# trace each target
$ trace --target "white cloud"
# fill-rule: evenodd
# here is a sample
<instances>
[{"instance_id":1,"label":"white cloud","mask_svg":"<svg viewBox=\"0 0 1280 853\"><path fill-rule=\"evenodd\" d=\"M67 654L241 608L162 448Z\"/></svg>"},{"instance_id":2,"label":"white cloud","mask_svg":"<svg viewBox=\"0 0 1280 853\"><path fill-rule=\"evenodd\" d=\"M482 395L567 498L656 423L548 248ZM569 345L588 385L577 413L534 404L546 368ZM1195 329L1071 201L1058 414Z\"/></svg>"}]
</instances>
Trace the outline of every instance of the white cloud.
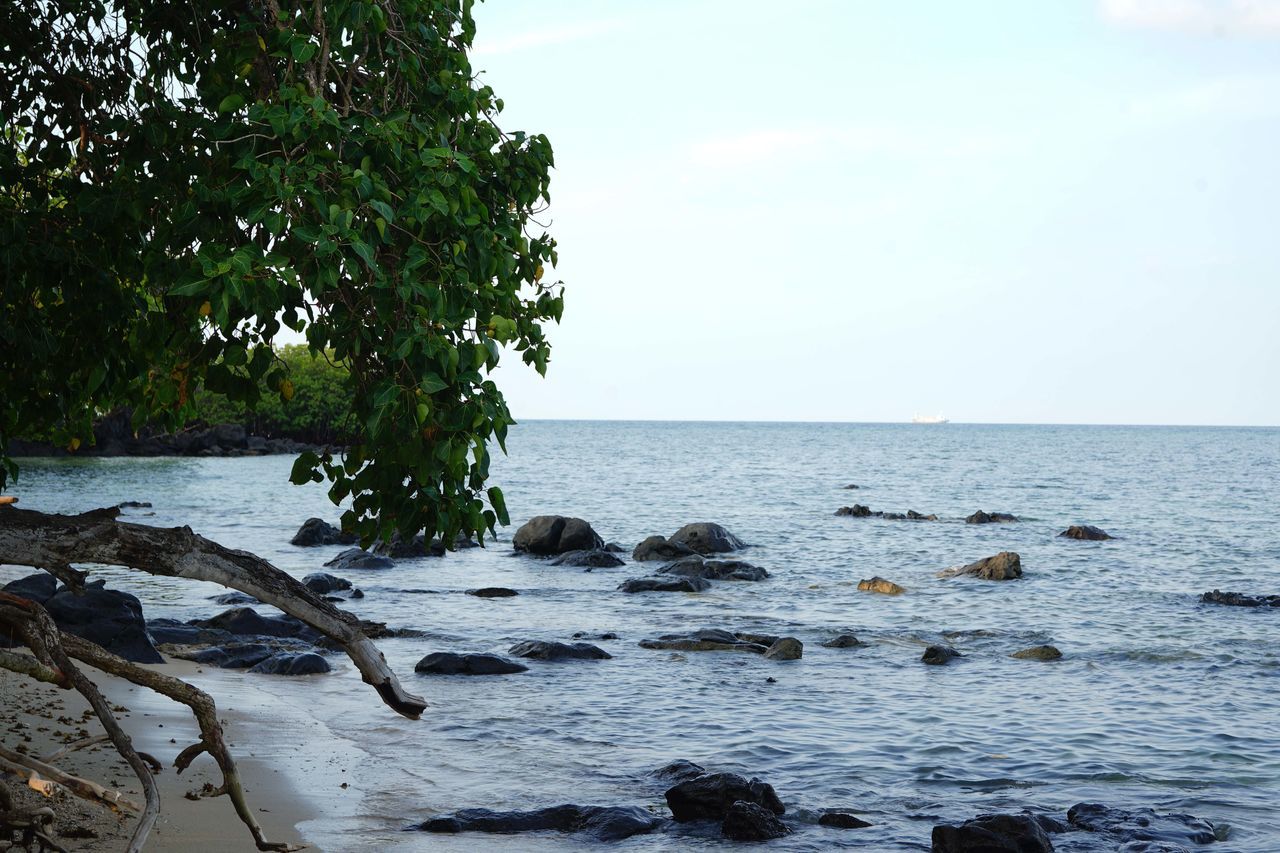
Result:
<instances>
[{"instance_id":1,"label":"white cloud","mask_svg":"<svg viewBox=\"0 0 1280 853\"><path fill-rule=\"evenodd\" d=\"M473 58L482 58L507 54L531 49L548 47L587 39L603 35L621 29L623 22L619 20L601 20L578 23L526 32L490 40L478 39L472 52Z\"/></svg>"},{"instance_id":2,"label":"white cloud","mask_svg":"<svg viewBox=\"0 0 1280 853\"><path fill-rule=\"evenodd\" d=\"M1100 0L1100 9L1104 18L1116 24L1136 28L1222 36L1280 37L1280 0Z\"/></svg>"}]
</instances>

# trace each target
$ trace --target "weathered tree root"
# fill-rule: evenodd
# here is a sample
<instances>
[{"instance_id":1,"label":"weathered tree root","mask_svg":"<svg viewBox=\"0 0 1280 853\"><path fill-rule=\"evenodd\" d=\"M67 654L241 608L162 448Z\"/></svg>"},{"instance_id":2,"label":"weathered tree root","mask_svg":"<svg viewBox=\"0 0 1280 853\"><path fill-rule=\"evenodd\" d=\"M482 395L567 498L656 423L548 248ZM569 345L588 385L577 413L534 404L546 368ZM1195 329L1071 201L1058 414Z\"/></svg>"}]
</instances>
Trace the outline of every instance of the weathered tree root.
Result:
<instances>
[{"instance_id":1,"label":"weathered tree root","mask_svg":"<svg viewBox=\"0 0 1280 853\"><path fill-rule=\"evenodd\" d=\"M52 809L45 807L27 810L12 809L12 802L7 791L0 786L0 843L6 843L0 850L8 849L7 843L16 843L23 849L29 849L33 843L39 844L38 850L42 853L68 853L66 849L57 844L49 835L50 827L54 818L54 813Z\"/></svg>"},{"instance_id":2,"label":"weathered tree root","mask_svg":"<svg viewBox=\"0 0 1280 853\"><path fill-rule=\"evenodd\" d=\"M32 566L50 572L73 589L82 586L85 575L70 566L74 562L119 565L157 575L209 581L244 592L299 619L339 643L360 672L364 681L374 687L388 707L405 716L416 720L427 705L421 697L406 692L373 642L364 634L355 615L343 612L273 565L251 553L226 548L194 533L189 527L163 529L117 521L118 509L99 509L76 516L53 515L9 507L0 508L0 563Z\"/></svg>"}]
</instances>

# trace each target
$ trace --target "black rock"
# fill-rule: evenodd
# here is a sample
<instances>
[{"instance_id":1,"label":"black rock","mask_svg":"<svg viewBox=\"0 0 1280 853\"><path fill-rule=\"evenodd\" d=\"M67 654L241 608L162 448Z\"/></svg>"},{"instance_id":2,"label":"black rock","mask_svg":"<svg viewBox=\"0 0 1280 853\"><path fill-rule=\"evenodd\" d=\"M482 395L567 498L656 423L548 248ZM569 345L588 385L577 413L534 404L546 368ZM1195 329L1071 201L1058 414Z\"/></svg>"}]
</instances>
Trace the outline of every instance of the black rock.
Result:
<instances>
[{"instance_id":1,"label":"black rock","mask_svg":"<svg viewBox=\"0 0 1280 853\"><path fill-rule=\"evenodd\" d=\"M349 580L327 573L320 572L309 574L303 578L302 583L313 592L323 595L334 592L352 589L352 584Z\"/></svg>"},{"instance_id":2,"label":"black rock","mask_svg":"<svg viewBox=\"0 0 1280 853\"><path fill-rule=\"evenodd\" d=\"M264 617L251 608L242 607L229 610L208 619L200 620L193 620L190 624L201 627L219 629L238 636L259 636L313 640L319 637L318 632L296 619L287 615Z\"/></svg>"},{"instance_id":3,"label":"black rock","mask_svg":"<svg viewBox=\"0 0 1280 853\"><path fill-rule=\"evenodd\" d=\"M261 604L259 600L245 593L237 591L233 591L215 596L209 599L215 603L223 605L246 605L253 606Z\"/></svg>"},{"instance_id":4,"label":"black rock","mask_svg":"<svg viewBox=\"0 0 1280 853\"><path fill-rule=\"evenodd\" d=\"M413 827L421 831L440 833L480 832L510 834L526 832L549 831L586 835L597 841L610 842L653 831L662 823L659 819L640 807L603 807L566 804L532 811L497 812L486 809L468 809L457 812L453 815L436 818Z\"/></svg>"},{"instance_id":5,"label":"black rock","mask_svg":"<svg viewBox=\"0 0 1280 853\"><path fill-rule=\"evenodd\" d=\"M530 640L515 644L508 650L509 654L517 657L549 661L554 660L581 659L592 660L609 659L613 656L593 644L580 642L571 644L551 641Z\"/></svg>"},{"instance_id":6,"label":"black rock","mask_svg":"<svg viewBox=\"0 0 1280 853\"><path fill-rule=\"evenodd\" d=\"M939 577L971 576L985 580L1002 581L1022 578L1022 568L1019 554L1015 552L1001 552L990 557L984 558L962 567L948 569L938 573Z\"/></svg>"},{"instance_id":7,"label":"black rock","mask_svg":"<svg viewBox=\"0 0 1280 853\"><path fill-rule=\"evenodd\" d=\"M939 645L930 645L924 652L921 659L925 664L936 665L944 665L949 663L952 659L963 656L959 652L949 646Z\"/></svg>"},{"instance_id":8,"label":"black rock","mask_svg":"<svg viewBox=\"0 0 1280 853\"><path fill-rule=\"evenodd\" d=\"M958 826L944 825L935 826L932 832L932 853L1052 853L1053 845L1038 821L1031 815L993 814L979 816Z\"/></svg>"},{"instance_id":9,"label":"black rock","mask_svg":"<svg viewBox=\"0 0 1280 853\"><path fill-rule=\"evenodd\" d=\"M1097 527L1089 525L1074 525L1058 534L1058 536L1077 540L1098 541L1109 540L1114 538L1105 531Z\"/></svg>"},{"instance_id":10,"label":"black rock","mask_svg":"<svg viewBox=\"0 0 1280 853\"><path fill-rule=\"evenodd\" d=\"M295 653L291 652L279 652L253 666L249 671L255 673L292 676L317 674L329 672L331 668L327 660L320 655L312 652Z\"/></svg>"},{"instance_id":11,"label":"black rock","mask_svg":"<svg viewBox=\"0 0 1280 853\"><path fill-rule=\"evenodd\" d=\"M375 555L397 559L407 559L427 557L441 557L445 555L447 550L444 544L438 539L428 540L423 534L419 534L405 541L397 530L392 535L390 540L385 542L379 541L374 545L372 550Z\"/></svg>"},{"instance_id":12,"label":"black rock","mask_svg":"<svg viewBox=\"0 0 1280 853\"><path fill-rule=\"evenodd\" d=\"M1201 602L1234 606L1253 607L1280 607L1280 595L1252 595L1236 592L1222 592L1216 589L1211 592L1206 592L1201 595Z\"/></svg>"},{"instance_id":13,"label":"black rock","mask_svg":"<svg viewBox=\"0 0 1280 853\"><path fill-rule=\"evenodd\" d=\"M923 514L910 509L906 513L906 520L929 521L937 521L939 517L935 514Z\"/></svg>"},{"instance_id":14,"label":"black rock","mask_svg":"<svg viewBox=\"0 0 1280 853\"><path fill-rule=\"evenodd\" d=\"M626 563L614 554L602 548L590 550L578 550L566 552L550 561L551 566L559 566L598 568L609 568L622 566Z\"/></svg>"},{"instance_id":15,"label":"black rock","mask_svg":"<svg viewBox=\"0 0 1280 853\"><path fill-rule=\"evenodd\" d=\"M154 644L207 645L223 644L235 641L235 636L229 632L219 629L214 629L182 623L168 617L147 621L148 632Z\"/></svg>"},{"instance_id":16,"label":"black rock","mask_svg":"<svg viewBox=\"0 0 1280 853\"><path fill-rule=\"evenodd\" d=\"M853 490L861 488L856 484L848 484L840 488L847 490Z\"/></svg>"},{"instance_id":17,"label":"black rock","mask_svg":"<svg viewBox=\"0 0 1280 853\"><path fill-rule=\"evenodd\" d=\"M703 522L688 524L682 527L669 537L669 542L678 545L682 545L702 555L735 551L747 547L744 542L719 524Z\"/></svg>"},{"instance_id":18,"label":"black rock","mask_svg":"<svg viewBox=\"0 0 1280 853\"><path fill-rule=\"evenodd\" d=\"M654 535L647 538L637 545L632 554L634 560L638 562L675 560L695 553L692 549L682 544L672 542L660 535Z\"/></svg>"},{"instance_id":19,"label":"black rock","mask_svg":"<svg viewBox=\"0 0 1280 853\"><path fill-rule=\"evenodd\" d=\"M665 781L682 782L702 775L706 772L702 766L688 760L680 759L652 772L652 776Z\"/></svg>"},{"instance_id":20,"label":"black rock","mask_svg":"<svg viewBox=\"0 0 1280 853\"><path fill-rule=\"evenodd\" d=\"M603 547L604 550L610 553L625 553L625 549L617 542L608 542Z\"/></svg>"},{"instance_id":21,"label":"black rock","mask_svg":"<svg viewBox=\"0 0 1280 853\"><path fill-rule=\"evenodd\" d=\"M358 548L352 548L341 552L323 565L338 570L386 569L394 566L395 562L389 557L368 552Z\"/></svg>"},{"instance_id":22,"label":"black rock","mask_svg":"<svg viewBox=\"0 0 1280 853\"><path fill-rule=\"evenodd\" d=\"M466 591L466 594L478 597L485 598L513 597L518 595L517 591L512 589L501 587L486 587Z\"/></svg>"},{"instance_id":23,"label":"black rock","mask_svg":"<svg viewBox=\"0 0 1280 853\"><path fill-rule=\"evenodd\" d=\"M55 577L45 572L39 572L10 582L4 585L2 591L17 595L40 604L44 603L56 593L58 583Z\"/></svg>"},{"instance_id":24,"label":"black rock","mask_svg":"<svg viewBox=\"0 0 1280 853\"><path fill-rule=\"evenodd\" d=\"M651 592L701 592L711 588L711 583L700 578L678 577L647 577L628 579L618 586L617 590L628 593Z\"/></svg>"},{"instance_id":25,"label":"black rock","mask_svg":"<svg viewBox=\"0 0 1280 853\"><path fill-rule=\"evenodd\" d=\"M591 527L589 523L579 518L559 516L538 516L531 519L518 529L512 540L513 547L517 551L546 556L561 554L571 551L601 549L605 542Z\"/></svg>"},{"instance_id":26,"label":"black rock","mask_svg":"<svg viewBox=\"0 0 1280 853\"><path fill-rule=\"evenodd\" d=\"M785 808L772 787L756 778L749 780L735 773L719 773L700 776L680 782L665 792L665 797L675 820L681 822L704 819L722 820L736 802L743 801L761 806L776 814L784 814Z\"/></svg>"},{"instance_id":27,"label":"black rock","mask_svg":"<svg viewBox=\"0 0 1280 853\"><path fill-rule=\"evenodd\" d=\"M841 811L826 811L818 819L819 825L842 829L855 829L868 827L874 825L849 813Z\"/></svg>"},{"instance_id":28,"label":"black rock","mask_svg":"<svg viewBox=\"0 0 1280 853\"><path fill-rule=\"evenodd\" d=\"M701 578L705 580L726 580L759 581L769 577L769 573L764 569L744 561L734 560L707 560L697 554L685 557L657 570L657 574Z\"/></svg>"},{"instance_id":29,"label":"black rock","mask_svg":"<svg viewBox=\"0 0 1280 853\"><path fill-rule=\"evenodd\" d=\"M656 639L644 639L638 644L643 648L661 650L690 651L744 651L764 655L778 638L729 632L721 629L704 629L685 634L665 634Z\"/></svg>"},{"instance_id":30,"label":"black rock","mask_svg":"<svg viewBox=\"0 0 1280 853\"><path fill-rule=\"evenodd\" d=\"M435 652L427 655L416 664L415 672L427 674L456 675L498 675L511 674L528 671L528 667L493 654L460 654L448 652Z\"/></svg>"},{"instance_id":31,"label":"black rock","mask_svg":"<svg viewBox=\"0 0 1280 853\"><path fill-rule=\"evenodd\" d=\"M575 632L572 639L581 640L592 640L607 641L620 639L619 635L612 632L608 632L593 634L586 632Z\"/></svg>"},{"instance_id":32,"label":"black rock","mask_svg":"<svg viewBox=\"0 0 1280 853\"><path fill-rule=\"evenodd\" d=\"M1003 523L1011 523L1020 521L1017 517L1011 514L996 512L989 513L979 510L974 513L965 519L965 523L972 524Z\"/></svg>"},{"instance_id":33,"label":"black rock","mask_svg":"<svg viewBox=\"0 0 1280 853\"><path fill-rule=\"evenodd\" d=\"M162 663L163 659L149 638L140 602L135 596L121 591L105 589L102 581L87 584L82 595L76 595L64 587L44 602L44 606L60 629L97 644L107 650L128 660L141 663Z\"/></svg>"},{"instance_id":34,"label":"black rock","mask_svg":"<svg viewBox=\"0 0 1280 853\"><path fill-rule=\"evenodd\" d=\"M147 501L141 501L128 500L118 503L117 507L122 509L127 508L152 508L152 503Z\"/></svg>"},{"instance_id":35,"label":"black rock","mask_svg":"<svg viewBox=\"0 0 1280 853\"><path fill-rule=\"evenodd\" d=\"M860 641L855 635L845 633L835 637L822 643L822 646L830 648L849 648L862 646L867 644Z\"/></svg>"},{"instance_id":36,"label":"black rock","mask_svg":"<svg viewBox=\"0 0 1280 853\"><path fill-rule=\"evenodd\" d=\"M839 508L834 514L837 516L843 516L863 518L870 517L874 514L869 507L864 505L854 504L854 505Z\"/></svg>"},{"instance_id":37,"label":"black rock","mask_svg":"<svg viewBox=\"0 0 1280 853\"><path fill-rule=\"evenodd\" d=\"M340 544L353 544L358 541L358 537L350 533L345 533L338 528L319 518L312 517L306 520L294 537L290 540L290 544L301 547L310 547Z\"/></svg>"},{"instance_id":38,"label":"black rock","mask_svg":"<svg viewBox=\"0 0 1280 853\"><path fill-rule=\"evenodd\" d=\"M774 839L790 834L791 830L777 818L773 812L755 803L744 801L736 801L728 809L722 823L722 834L727 838L738 841L762 841Z\"/></svg>"},{"instance_id":39,"label":"black rock","mask_svg":"<svg viewBox=\"0 0 1280 853\"><path fill-rule=\"evenodd\" d=\"M189 655L187 659L200 663L230 669L245 669L253 666L276 654L278 649L264 644L235 643L222 646L217 646L201 650Z\"/></svg>"},{"instance_id":40,"label":"black rock","mask_svg":"<svg viewBox=\"0 0 1280 853\"><path fill-rule=\"evenodd\" d=\"M1080 803L1071 807L1067 815L1068 823L1075 828L1108 836L1119 848L1122 844L1126 850L1131 849L1128 845L1140 842L1150 842L1174 845L1196 845L1209 844L1220 840L1214 826L1210 821L1181 813L1160 814L1148 808L1129 810L1108 807L1097 803Z\"/></svg>"}]
</instances>

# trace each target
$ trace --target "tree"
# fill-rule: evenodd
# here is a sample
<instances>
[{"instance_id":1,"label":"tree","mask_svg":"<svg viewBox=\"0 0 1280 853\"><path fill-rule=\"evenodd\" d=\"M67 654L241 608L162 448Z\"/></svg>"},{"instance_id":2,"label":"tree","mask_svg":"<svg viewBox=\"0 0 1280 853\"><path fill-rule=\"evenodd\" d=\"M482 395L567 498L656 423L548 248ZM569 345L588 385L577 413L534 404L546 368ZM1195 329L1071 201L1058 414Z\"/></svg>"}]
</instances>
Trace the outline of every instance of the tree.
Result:
<instances>
[{"instance_id":1,"label":"tree","mask_svg":"<svg viewBox=\"0 0 1280 853\"><path fill-rule=\"evenodd\" d=\"M119 405L132 407L136 424L179 425L195 413L198 393L213 393L253 409L267 392L289 400L295 386L276 346L283 327L303 335L312 354L331 356L346 372L348 446L298 458L291 480L329 482L333 502L351 501L341 523L368 543L394 534L480 535L508 521L502 493L486 486L490 440L502 446L512 418L490 373L506 347L543 373L550 353L541 325L562 315L562 287L543 280L557 249L535 218L547 203L552 151L545 136L503 132L496 123L503 102L474 76L467 54L475 32L471 0L233 0L174 4L157 0L36 0L0 10L0 490L19 474L4 449L12 437L46 433L73 448L91 437L92 418ZM108 562L221 582L281 607L338 640L395 710L416 717L422 701L403 692L357 623L261 560L222 549L183 530L159 533L99 515L65 518L0 507L0 561L39 566L74 587L82 581L76 561ZM101 663L103 651L56 632L42 612L0 595L0 622L22 635L35 656L0 661L90 691L70 659ZM206 732L203 748L220 755L218 735ZM234 770L218 758L234 797ZM129 757L142 778L147 766Z\"/></svg>"}]
</instances>

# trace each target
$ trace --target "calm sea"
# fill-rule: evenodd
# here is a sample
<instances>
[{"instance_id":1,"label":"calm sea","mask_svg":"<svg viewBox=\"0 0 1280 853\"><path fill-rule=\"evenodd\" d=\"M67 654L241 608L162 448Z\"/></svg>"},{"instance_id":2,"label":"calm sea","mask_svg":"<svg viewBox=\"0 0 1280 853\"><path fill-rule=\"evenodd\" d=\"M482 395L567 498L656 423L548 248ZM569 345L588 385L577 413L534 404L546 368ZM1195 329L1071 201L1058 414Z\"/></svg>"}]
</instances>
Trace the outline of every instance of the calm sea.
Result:
<instances>
[{"instance_id":1,"label":"calm sea","mask_svg":"<svg viewBox=\"0 0 1280 853\"><path fill-rule=\"evenodd\" d=\"M342 806L301 829L322 850L550 850L582 847L581 840L562 836L428 836L400 831L409 823L465 807L529 808L566 802L662 807L661 787L647 773L678 758L765 778L802 819L828 807L848 807L876 826L848 833L813 827L770 845L773 850L927 850L932 824L1027 807L1062 815L1076 801L1187 812L1233 827L1221 851L1280 850L1280 613L1200 604L1197 594L1212 588L1280 594L1280 429L1042 426L571 422L530 422L516 427L492 480L503 487L516 525L537 514L580 515L624 548L692 521L719 521L753 546L743 556L774 575L762 583L720 582L705 594L622 594L614 589L625 578L649 574L637 566L586 572L510 555L510 528L491 546L349 576L367 595L351 607L362 616L428 632L426 638L383 641L390 663L432 706L420 722L403 721L384 708L341 658L332 674L297 680L220 672L208 675L225 706L230 678L251 684L259 707L306 715L296 762L316 788L351 783ZM315 570L340 548L298 549L287 541L307 516L338 519L322 488L288 486L289 458L27 460L16 491L26 508L74 512L127 500L151 501L154 509L129 512L140 523L188 526L226 545L256 552L298 577ZM527 674L499 678L417 677L413 664L431 650L502 652L522 638L569 640L577 631L618 633L606 662L534 663ZM636 644L647 636L704 627L793 635L806 644L803 660L782 663L743 654L649 652ZM206 599L222 589L107 569L110 584L138 593L150 617L208 615L221 609ZM935 572L1004 550L1020 552L1026 576L1019 582L941 581ZM696 828L629 839L623 850L721 848L713 831ZM835 509L855 501L884 511L937 513L936 523L834 517ZM1075 522L1098 525L1119 538L1108 542L1069 542L1054 535ZM920 664L923 647L944 640L966 655L946 668ZM910 590L895 598L857 592L856 581L877 574ZM1014 660L1011 651L1051 642L1066 656L1054 664ZM962 518L979 509L1014 513L1020 524L967 526ZM489 601L462 594L466 588L512 586L520 596ZM851 631L870 645L851 649L824 649L822 640ZM1078 833L1054 839L1059 850L1103 850Z\"/></svg>"}]
</instances>

